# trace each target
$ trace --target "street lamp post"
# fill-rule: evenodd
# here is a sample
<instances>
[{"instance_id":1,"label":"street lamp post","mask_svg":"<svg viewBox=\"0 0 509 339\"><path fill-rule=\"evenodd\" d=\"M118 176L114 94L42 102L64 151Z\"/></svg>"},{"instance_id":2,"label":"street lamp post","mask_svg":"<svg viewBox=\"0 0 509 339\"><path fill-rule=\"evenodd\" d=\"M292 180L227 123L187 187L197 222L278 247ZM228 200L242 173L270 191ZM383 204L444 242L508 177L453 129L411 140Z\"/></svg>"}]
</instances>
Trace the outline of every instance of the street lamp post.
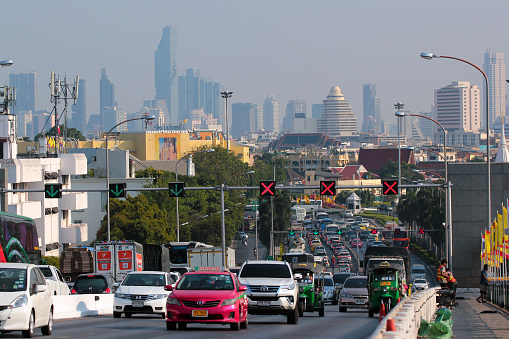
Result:
<instances>
[{"instance_id":1,"label":"street lamp post","mask_svg":"<svg viewBox=\"0 0 509 339\"><path fill-rule=\"evenodd\" d=\"M226 267L225 257L226 253L225 238L225 218L224 199L224 195L225 185L227 181L237 176L247 174L251 174L255 172L253 171L249 171L247 172L239 173L232 176L227 179L220 185L221 199L221 226L222 248L222 267Z\"/></svg>"},{"instance_id":2,"label":"street lamp post","mask_svg":"<svg viewBox=\"0 0 509 339\"><path fill-rule=\"evenodd\" d=\"M486 123L487 145L487 215L488 219L487 221L487 225L491 225L491 184L490 145L489 112L489 85L488 78L485 72L480 68L476 65L466 60L460 58L448 56L440 55L436 55L432 53L421 53L420 55L423 59L430 60L434 58L443 58L456 60L467 64L477 69L483 75L485 82L485 98L486 104L485 108L486 112Z\"/></svg>"},{"instance_id":3,"label":"street lamp post","mask_svg":"<svg viewBox=\"0 0 509 339\"><path fill-rule=\"evenodd\" d=\"M444 153L443 160L444 158L445 175L446 201L445 210L446 218L445 222L446 228L446 244L447 256L449 267L452 271L452 248L453 250L452 241L452 224L451 201L451 186L448 180L448 173L447 150L447 132L443 125L436 120L426 116L418 114L407 113L401 112L396 112L396 117L412 116L424 118L433 122L439 126L442 130L444 135L443 151Z\"/></svg>"},{"instance_id":4,"label":"street lamp post","mask_svg":"<svg viewBox=\"0 0 509 339\"><path fill-rule=\"evenodd\" d=\"M232 97L232 91L222 91L220 92L221 96L225 99L225 122L226 136L227 146L227 150L230 151L229 141L228 126L228 116L227 111L228 106L227 101L228 103L228 98Z\"/></svg>"},{"instance_id":5,"label":"street lamp post","mask_svg":"<svg viewBox=\"0 0 509 339\"><path fill-rule=\"evenodd\" d=\"M176 214L177 234L177 242L180 242L179 229L180 231L179 216L179 201L177 196L176 198ZM186 158L183 157L176 162L175 173L175 180L178 181L178 163ZM214 149L207 149L209 150L198 151L194 153L206 152L209 153L209 152L213 152L216 150ZM192 158L192 154L190 154L190 158Z\"/></svg>"},{"instance_id":6,"label":"street lamp post","mask_svg":"<svg viewBox=\"0 0 509 339\"><path fill-rule=\"evenodd\" d=\"M121 122L112 127L107 133L106 136L105 149L106 147L106 174L107 204L106 208L107 218L107 236L108 242L111 241L110 214L109 189L110 178L109 171L109 160L108 143L109 135L114 129L120 125L131 121L140 120L144 120L148 121L156 118L153 116L144 116L144 117L129 119Z\"/></svg>"},{"instance_id":7,"label":"street lamp post","mask_svg":"<svg viewBox=\"0 0 509 339\"><path fill-rule=\"evenodd\" d=\"M401 191L399 187L401 184L401 136L400 123L400 119L397 119L398 125L397 123L398 128L398 201L401 196ZM400 116L397 114L403 109L404 105L403 103L399 102L393 105L397 109L396 116Z\"/></svg>"},{"instance_id":8,"label":"street lamp post","mask_svg":"<svg viewBox=\"0 0 509 339\"><path fill-rule=\"evenodd\" d=\"M11 60L3 60L1 61L0 62L0 66L3 67L7 67L12 65L13 63L13 61Z\"/></svg>"}]
</instances>

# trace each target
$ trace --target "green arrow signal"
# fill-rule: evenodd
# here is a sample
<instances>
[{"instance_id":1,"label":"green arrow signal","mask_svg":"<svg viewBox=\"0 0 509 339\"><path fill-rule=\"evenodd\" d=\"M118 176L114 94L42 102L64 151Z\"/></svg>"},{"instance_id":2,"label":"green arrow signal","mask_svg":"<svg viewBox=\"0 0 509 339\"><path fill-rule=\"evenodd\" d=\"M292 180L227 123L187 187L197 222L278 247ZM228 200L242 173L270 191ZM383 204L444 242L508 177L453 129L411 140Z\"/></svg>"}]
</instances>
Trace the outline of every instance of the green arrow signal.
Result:
<instances>
[{"instance_id":1,"label":"green arrow signal","mask_svg":"<svg viewBox=\"0 0 509 339\"><path fill-rule=\"evenodd\" d=\"M314 230L313 233L314 235L318 235L319 233L319 231L318 230Z\"/></svg>"},{"instance_id":2,"label":"green arrow signal","mask_svg":"<svg viewBox=\"0 0 509 339\"><path fill-rule=\"evenodd\" d=\"M178 197L183 190L184 189L180 189L179 191L178 186L179 185L175 184L175 190L174 190L170 188L170 190L174 195Z\"/></svg>"},{"instance_id":3,"label":"green arrow signal","mask_svg":"<svg viewBox=\"0 0 509 339\"><path fill-rule=\"evenodd\" d=\"M117 195L117 197L121 195L124 190L122 189L119 190L119 185L117 185L119 184L115 185L116 189L115 191L111 190L111 194L112 192L116 197Z\"/></svg>"},{"instance_id":4,"label":"green arrow signal","mask_svg":"<svg viewBox=\"0 0 509 339\"><path fill-rule=\"evenodd\" d=\"M341 235L342 231L339 229L337 232L338 235Z\"/></svg>"},{"instance_id":5,"label":"green arrow signal","mask_svg":"<svg viewBox=\"0 0 509 339\"><path fill-rule=\"evenodd\" d=\"M291 231L290 230L289 235L293 235L291 236L295 235L295 231Z\"/></svg>"},{"instance_id":6,"label":"green arrow signal","mask_svg":"<svg viewBox=\"0 0 509 339\"><path fill-rule=\"evenodd\" d=\"M51 192L47 190L46 189L46 193L52 197L52 198L56 196L58 193L59 195L59 191L58 188L55 192L54 189L55 186L51 186Z\"/></svg>"}]
</instances>

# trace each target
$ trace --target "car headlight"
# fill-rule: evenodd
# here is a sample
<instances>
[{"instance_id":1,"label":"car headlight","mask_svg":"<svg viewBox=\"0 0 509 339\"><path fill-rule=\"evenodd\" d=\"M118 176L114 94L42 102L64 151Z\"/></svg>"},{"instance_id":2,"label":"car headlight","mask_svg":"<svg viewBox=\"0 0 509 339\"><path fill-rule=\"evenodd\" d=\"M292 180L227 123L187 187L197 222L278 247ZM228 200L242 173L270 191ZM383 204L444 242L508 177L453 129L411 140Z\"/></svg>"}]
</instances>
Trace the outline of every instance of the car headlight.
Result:
<instances>
[{"instance_id":1,"label":"car headlight","mask_svg":"<svg viewBox=\"0 0 509 339\"><path fill-rule=\"evenodd\" d=\"M225 299L221 304L221 306L228 306L233 305L235 304L237 299L235 298L231 299Z\"/></svg>"},{"instance_id":2,"label":"car headlight","mask_svg":"<svg viewBox=\"0 0 509 339\"><path fill-rule=\"evenodd\" d=\"M155 296L154 294L154 299L163 299L167 297L167 294L156 294Z\"/></svg>"},{"instance_id":3,"label":"car headlight","mask_svg":"<svg viewBox=\"0 0 509 339\"><path fill-rule=\"evenodd\" d=\"M178 299L169 297L167 299L167 304L174 305L181 305L181 304Z\"/></svg>"},{"instance_id":4,"label":"car headlight","mask_svg":"<svg viewBox=\"0 0 509 339\"><path fill-rule=\"evenodd\" d=\"M23 294L14 299L8 306L7 308L15 308L22 307L26 306L28 302L28 298L26 294Z\"/></svg>"},{"instance_id":5,"label":"car headlight","mask_svg":"<svg viewBox=\"0 0 509 339\"><path fill-rule=\"evenodd\" d=\"M354 297L350 294L345 292L342 292L342 297L347 298L352 298Z\"/></svg>"},{"instance_id":6,"label":"car headlight","mask_svg":"<svg viewBox=\"0 0 509 339\"><path fill-rule=\"evenodd\" d=\"M387 293L388 292L388 288L386 287L385 286L382 290L383 293Z\"/></svg>"},{"instance_id":7,"label":"car headlight","mask_svg":"<svg viewBox=\"0 0 509 339\"><path fill-rule=\"evenodd\" d=\"M282 289L293 290L295 288L295 284L291 284L289 285L282 285L281 287Z\"/></svg>"},{"instance_id":8,"label":"car headlight","mask_svg":"<svg viewBox=\"0 0 509 339\"><path fill-rule=\"evenodd\" d=\"M126 295L122 293L115 293L114 296L116 298L122 299L126 299Z\"/></svg>"}]
</instances>

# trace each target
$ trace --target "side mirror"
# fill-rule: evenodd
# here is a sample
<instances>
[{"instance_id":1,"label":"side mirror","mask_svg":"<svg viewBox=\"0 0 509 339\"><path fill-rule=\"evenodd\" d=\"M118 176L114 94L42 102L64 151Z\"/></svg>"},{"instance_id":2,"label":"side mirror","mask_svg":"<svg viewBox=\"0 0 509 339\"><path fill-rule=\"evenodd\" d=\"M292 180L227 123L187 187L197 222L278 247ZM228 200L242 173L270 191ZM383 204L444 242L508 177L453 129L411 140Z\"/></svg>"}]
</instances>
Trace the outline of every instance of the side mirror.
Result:
<instances>
[{"instance_id":1,"label":"side mirror","mask_svg":"<svg viewBox=\"0 0 509 339\"><path fill-rule=\"evenodd\" d=\"M46 291L47 287L46 285L37 285L36 290L35 292L37 293Z\"/></svg>"},{"instance_id":2,"label":"side mirror","mask_svg":"<svg viewBox=\"0 0 509 339\"><path fill-rule=\"evenodd\" d=\"M172 291L173 290L173 286L171 285L165 285L164 288L164 290L168 291Z\"/></svg>"},{"instance_id":3,"label":"side mirror","mask_svg":"<svg viewBox=\"0 0 509 339\"><path fill-rule=\"evenodd\" d=\"M243 285L240 285L239 287L239 291L247 291L247 286Z\"/></svg>"},{"instance_id":4,"label":"side mirror","mask_svg":"<svg viewBox=\"0 0 509 339\"><path fill-rule=\"evenodd\" d=\"M116 288L117 288L121 285L117 282L116 282L111 285Z\"/></svg>"}]
</instances>

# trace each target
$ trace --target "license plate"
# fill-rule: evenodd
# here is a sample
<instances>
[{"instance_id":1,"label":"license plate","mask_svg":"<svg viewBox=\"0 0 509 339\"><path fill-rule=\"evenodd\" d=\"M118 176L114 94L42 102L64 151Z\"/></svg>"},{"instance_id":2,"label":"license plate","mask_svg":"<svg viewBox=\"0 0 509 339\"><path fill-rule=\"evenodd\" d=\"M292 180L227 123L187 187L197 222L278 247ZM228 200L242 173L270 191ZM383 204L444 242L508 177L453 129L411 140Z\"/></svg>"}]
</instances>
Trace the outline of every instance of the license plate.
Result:
<instances>
[{"instance_id":1,"label":"license plate","mask_svg":"<svg viewBox=\"0 0 509 339\"><path fill-rule=\"evenodd\" d=\"M261 306L269 306L271 305L270 301L258 301L258 304L256 305Z\"/></svg>"},{"instance_id":2,"label":"license plate","mask_svg":"<svg viewBox=\"0 0 509 339\"><path fill-rule=\"evenodd\" d=\"M207 317L208 315L208 310L193 310L192 312L192 316L195 317Z\"/></svg>"},{"instance_id":3,"label":"license plate","mask_svg":"<svg viewBox=\"0 0 509 339\"><path fill-rule=\"evenodd\" d=\"M144 302L142 301L132 301L132 306L135 307L142 307L144 306Z\"/></svg>"},{"instance_id":4,"label":"license plate","mask_svg":"<svg viewBox=\"0 0 509 339\"><path fill-rule=\"evenodd\" d=\"M386 282L382 282L381 281L380 286L390 286L390 281L384 281Z\"/></svg>"},{"instance_id":5,"label":"license plate","mask_svg":"<svg viewBox=\"0 0 509 339\"><path fill-rule=\"evenodd\" d=\"M363 299L356 299L355 302L355 304L361 304L359 305L365 304L365 300Z\"/></svg>"}]
</instances>

